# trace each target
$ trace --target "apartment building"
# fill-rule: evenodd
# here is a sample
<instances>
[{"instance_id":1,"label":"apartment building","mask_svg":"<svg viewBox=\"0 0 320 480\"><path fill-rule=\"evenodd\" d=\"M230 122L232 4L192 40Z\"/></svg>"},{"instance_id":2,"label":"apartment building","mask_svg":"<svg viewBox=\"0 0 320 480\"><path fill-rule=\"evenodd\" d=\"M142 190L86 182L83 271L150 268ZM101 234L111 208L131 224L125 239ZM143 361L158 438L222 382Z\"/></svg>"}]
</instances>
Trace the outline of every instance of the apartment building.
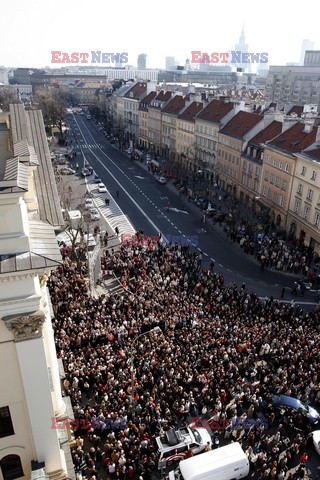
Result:
<instances>
[{"instance_id":1,"label":"apartment building","mask_svg":"<svg viewBox=\"0 0 320 480\"><path fill-rule=\"evenodd\" d=\"M152 91L145 97L144 97L140 103L138 113L139 119L138 117L139 131L139 145L145 148L149 148L149 136L148 129L149 121L148 116L149 107L152 101L157 95L156 91Z\"/></svg>"},{"instance_id":2,"label":"apartment building","mask_svg":"<svg viewBox=\"0 0 320 480\"><path fill-rule=\"evenodd\" d=\"M161 140L162 118L162 109L171 98L173 93L170 91L166 91L161 90L157 95L151 102L148 108L148 134L149 148L154 151L157 156L160 156L161 146Z\"/></svg>"},{"instance_id":3,"label":"apartment building","mask_svg":"<svg viewBox=\"0 0 320 480\"><path fill-rule=\"evenodd\" d=\"M166 159L175 161L177 157L176 150L177 128L177 122L178 116L185 107L187 103L187 98L182 96L181 92L177 92L173 98L163 107L162 112L161 146L160 151L161 156Z\"/></svg>"},{"instance_id":4,"label":"apartment building","mask_svg":"<svg viewBox=\"0 0 320 480\"><path fill-rule=\"evenodd\" d=\"M0 477L6 480L18 478L28 479L33 478L62 480L75 477L69 443L69 431L52 428L57 418L69 418L67 397L62 398L59 369L51 320L53 316L50 297L46 284L51 271L63 264L54 230L62 227L63 222L41 110L25 111L23 104L10 105L10 115L0 115L0 280L1 286L0 291L0 383L2 387L0 393Z\"/></svg>"},{"instance_id":5,"label":"apartment building","mask_svg":"<svg viewBox=\"0 0 320 480\"><path fill-rule=\"evenodd\" d=\"M130 85L125 85L121 87L114 92L112 96L112 103L113 123L114 127L120 127L124 128L124 95L132 88L132 84L128 84Z\"/></svg>"},{"instance_id":6,"label":"apartment building","mask_svg":"<svg viewBox=\"0 0 320 480\"><path fill-rule=\"evenodd\" d=\"M317 127L301 122L297 122L287 128L287 123L283 122L283 132L272 140L265 144L261 186L261 201L270 209L270 218L279 227L287 227L289 204L291 197L296 166L296 154L301 152L312 145L316 140Z\"/></svg>"},{"instance_id":7,"label":"apartment building","mask_svg":"<svg viewBox=\"0 0 320 480\"><path fill-rule=\"evenodd\" d=\"M308 245L318 254L320 254L320 153L320 131L318 128L316 140L316 143L309 148L295 155L296 162L295 167L295 172L289 204L287 226L290 236L297 238L299 241Z\"/></svg>"},{"instance_id":8,"label":"apartment building","mask_svg":"<svg viewBox=\"0 0 320 480\"><path fill-rule=\"evenodd\" d=\"M318 104L320 100L320 65L315 66L270 66L266 84L266 91L265 98L266 102L270 101L304 105L307 104Z\"/></svg>"},{"instance_id":9,"label":"apartment building","mask_svg":"<svg viewBox=\"0 0 320 480\"><path fill-rule=\"evenodd\" d=\"M178 115L177 124L177 132L176 145L177 159L184 167L189 169L195 171L196 166L194 161L195 155L195 118L198 113L202 111L203 107L203 103L195 101L188 106Z\"/></svg>"},{"instance_id":10,"label":"apartment building","mask_svg":"<svg viewBox=\"0 0 320 480\"><path fill-rule=\"evenodd\" d=\"M228 100L213 100L200 111L195 118L195 154L194 163L197 170L201 169L204 173L204 178L213 179L215 173L218 141L219 137L219 130L239 111L244 107L244 102L233 103Z\"/></svg>"},{"instance_id":11,"label":"apartment building","mask_svg":"<svg viewBox=\"0 0 320 480\"><path fill-rule=\"evenodd\" d=\"M217 166L217 182L223 189L235 196L239 197L239 189L241 160L241 156L245 149L249 140L265 127L263 115L242 111L240 111L220 130L218 139L219 143L218 147Z\"/></svg>"},{"instance_id":12,"label":"apartment building","mask_svg":"<svg viewBox=\"0 0 320 480\"><path fill-rule=\"evenodd\" d=\"M246 205L250 205L255 208L259 199L260 193L262 169L264 154L264 143L274 138L282 132L282 123L275 120L262 130L250 140L249 140L240 160L239 195L240 201L245 202Z\"/></svg>"}]
</instances>

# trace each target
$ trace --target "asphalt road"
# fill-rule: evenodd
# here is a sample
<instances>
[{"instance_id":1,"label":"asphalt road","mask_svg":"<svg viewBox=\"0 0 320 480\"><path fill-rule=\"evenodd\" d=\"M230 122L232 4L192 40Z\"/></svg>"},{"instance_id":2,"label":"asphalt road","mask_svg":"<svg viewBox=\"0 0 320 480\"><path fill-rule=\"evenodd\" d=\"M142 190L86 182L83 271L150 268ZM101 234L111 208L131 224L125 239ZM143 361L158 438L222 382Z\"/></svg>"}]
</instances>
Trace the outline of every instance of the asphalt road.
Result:
<instances>
[{"instance_id":1,"label":"asphalt road","mask_svg":"<svg viewBox=\"0 0 320 480\"><path fill-rule=\"evenodd\" d=\"M289 302L293 298L290 293L295 279L293 275L271 270L260 271L260 266L252 256L244 254L237 243L232 243L219 226L212 226L202 222L202 214L200 210L188 201L185 196L181 199L172 186L159 184L153 174L147 171L146 167L139 162L133 161L125 154L119 151L110 144L99 130L93 121L87 120L85 116L73 115L68 117L68 122L85 158L106 185L115 199L117 190L120 196L116 200L122 210L136 229L142 228L145 235L157 235L159 231L169 240L178 240L171 237L180 237L183 242L189 242L191 248L201 250L203 254L203 265L209 265L211 261L215 260L215 271L223 274L226 284L234 280L239 286L244 282L247 288L260 296L272 296L276 298L280 298L282 287L287 287L284 300ZM313 308L314 302L312 294L307 292L304 297L295 297L296 303L307 309ZM84 161L77 156L77 160L81 168ZM169 201L170 211L165 209Z\"/></svg>"}]
</instances>

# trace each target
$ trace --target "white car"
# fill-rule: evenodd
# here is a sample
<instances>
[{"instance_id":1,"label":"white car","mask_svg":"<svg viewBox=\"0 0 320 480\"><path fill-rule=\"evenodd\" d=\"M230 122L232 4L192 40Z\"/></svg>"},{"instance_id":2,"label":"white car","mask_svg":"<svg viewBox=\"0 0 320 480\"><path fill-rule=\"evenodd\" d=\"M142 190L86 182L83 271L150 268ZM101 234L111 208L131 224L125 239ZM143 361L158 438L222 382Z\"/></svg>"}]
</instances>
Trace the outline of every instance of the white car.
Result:
<instances>
[{"instance_id":1,"label":"white car","mask_svg":"<svg viewBox=\"0 0 320 480\"><path fill-rule=\"evenodd\" d=\"M161 184L166 184L167 182L166 178L162 176L158 176L157 179L157 181Z\"/></svg>"},{"instance_id":2,"label":"white car","mask_svg":"<svg viewBox=\"0 0 320 480\"><path fill-rule=\"evenodd\" d=\"M99 183L98 187L99 193L106 193L107 191L106 187L103 183Z\"/></svg>"},{"instance_id":3,"label":"white car","mask_svg":"<svg viewBox=\"0 0 320 480\"><path fill-rule=\"evenodd\" d=\"M319 455L320 455L320 430L316 430L315 432L314 430L312 434L313 438L313 443L316 450Z\"/></svg>"},{"instance_id":4,"label":"white car","mask_svg":"<svg viewBox=\"0 0 320 480\"><path fill-rule=\"evenodd\" d=\"M207 447L211 448L212 442L209 432L204 428L199 429L190 427L183 427L176 431L172 429L164 432L160 436L156 438L158 461L158 469L163 469L169 467L176 462L188 457L189 450L191 450L193 455L195 455L205 451Z\"/></svg>"},{"instance_id":5,"label":"white car","mask_svg":"<svg viewBox=\"0 0 320 480\"><path fill-rule=\"evenodd\" d=\"M99 220L101 219L100 214L97 208L92 208L90 211L90 219L94 221Z\"/></svg>"},{"instance_id":6,"label":"white car","mask_svg":"<svg viewBox=\"0 0 320 480\"><path fill-rule=\"evenodd\" d=\"M86 209L90 209L94 208L94 204L92 199L88 198L90 199L86 199L85 203L85 207Z\"/></svg>"}]
</instances>

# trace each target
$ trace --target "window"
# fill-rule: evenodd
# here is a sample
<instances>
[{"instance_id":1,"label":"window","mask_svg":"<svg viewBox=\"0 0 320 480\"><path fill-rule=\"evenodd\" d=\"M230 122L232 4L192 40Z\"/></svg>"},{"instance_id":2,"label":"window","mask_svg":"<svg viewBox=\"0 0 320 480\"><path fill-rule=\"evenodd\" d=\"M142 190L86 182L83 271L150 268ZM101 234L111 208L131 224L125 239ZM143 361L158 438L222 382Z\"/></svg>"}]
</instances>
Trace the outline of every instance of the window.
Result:
<instances>
[{"instance_id":1,"label":"window","mask_svg":"<svg viewBox=\"0 0 320 480\"><path fill-rule=\"evenodd\" d=\"M287 181L283 181L282 188L284 190L286 190L287 186Z\"/></svg>"},{"instance_id":2,"label":"window","mask_svg":"<svg viewBox=\"0 0 320 480\"><path fill-rule=\"evenodd\" d=\"M283 165L281 159L279 162L279 169L281 169L282 171Z\"/></svg>"},{"instance_id":3,"label":"window","mask_svg":"<svg viewBox=\"0 0 320 480\"><path fill-rule=\"evenodd\" d=\"M266 192L267 190L265 186L263 188L263 196L266 196Z\"/></svg>"},{"instance_id":4,"label":"window","mask_svg":"<svg viewBox=\"0 0 320 480\"><path fill-rule=\"evenodd\" d=\"M277 205L278 201L278 195L275 191L274 194L273 200Z\"/></svg>"},{"instance_id":5,"label":"window","mask_svg":"<svg viewBox=\"0 0 320 480\"><path fill-rule=\"evenodd\" d=\"M272 191L270 188L268 191L268 198L271 199L272 199Z\"/></svg>"},{"instance_id":6,"label":"window","mask_svg":"<svg viewBox=\"0 0 320 480\"><path fill-rule=\"evenodd\" d=\"M0 464L3 477L4 480L14 480L18 478L23 477L24 475L20 458L18 455L8 455L1 459Z\"/></svg>"},{"instance_id":7,"label":"window","mask_svg":"<svg viewBox=\"0 0 320 480\"><path fill-rule=\"evenodd\" d=\"M272 164L274 166L276 166L276 161L277 160L273 159Z\"/></svg>"},{"instance_id":8,"label":"window","mask_svg":"<svg viewBox=\"0 0 320 480\"><path fill-rule=\"evenodd\" d=\"M316 212L315 215L314 225L317 227L319 227L320 223L320 213L318 212Z\"/></svg>"},{"instance_id":9,"label":"window","mask_svg":"<svg viewBox=\"0 0 320 480\"><path fill-rule=\"evenodd\" d=\"M243 163L243 171L246 172L247 170L247 161L244 160Z\"/></svg>"},{"instance_id":10,"label":"window","mask_svg":"<svg viewBox=\"0 0 320 480\"><path fill-rule=\"evenodd\" d=\"M261 167L259 166L256 167L256 171L255 175L260 177L261 173Z\"/></svg>"},{"instance_id":11,"label":"window","mask_svg":"<svg viewBox=\"0 0 320 480\"><path fill-rule=\"evenodd\" d=\"M279 205L281 207L283 207L284 201L284 197L281 195L280 194Z\"/></svg>"},{"instance_id":12,"label":"window","mask_svg":"<svg viewBox=\"0 0 320 480\"><path fill-rule=\"evenodd\" d=\"M269 172L267 171L265 171L265 181L268 181L269 179Z\"/></svg>"},{"instance_id":13,"label":"window","mask_svg":"<svg viewBox=\"0 0 320 480\"><path fill-rule=\"evenodd\" d=\"M307 219L309 215L310 209L310 207L309 206L305 206L304 213L304 219Z\"/></svg>"},{"instance_id":14,"label":"window","mask_svg":"<svg viewBox=\"0 0 320 480\"><path fill-rule=\"evenodd\" d=\"M310 200L312 200L313 192L313 190L312 189L308 189L307 199Z\"/></svg>"},{"instance_id":15,"label":"window","mask_svg":"<svg viewBox=\"0 0 320 480\"><path fill-rule=\"evenodd\" d=\"M274 184L274 176L275 175L271 174L270 181L271 184Z\"/></svg>"},{"instance_id":16,"label":"window","mask_svg":"<svg viewBox=\"0 0 320 480\"><path fill-rule=\"evenodd\" d=\"M285 168L285 172L289 172L289 165L290 164L286 163Z\"/></svg>"},{"instance_id":17,"label":"window","mask_svg":"<svg viewBox=\"0 0 320 480\"><path fill-rule=\"evenodd\" d=\"M298 214L299 214L301 203L302 202L298 199L296 199L294 208L294 212Z\"/></svg>"},{"instance_id":18,"label":"window","mask_svg":"<svg viewBox=\"0 0 320 480\"><path fill-rule=\"evenodd\" d=\"M311 180L316 180L317 172L315 171L312 172Z\"/></svg>"},{"instance_id":19,"label":"window","mask_svg":"<svg viewBox=\"0 0 320 480\"><path fill-rule=\"evenodd\" d=\"M304 176L306 172L306 168L307 167L303 166L301 171L301 175Z\"/></svg>"},{"instance_id":20,"label":"window","mask_svg":"<svg viewBox=\"0 0 320 480\"><path fill-rule=\"evenodd\" d=\"M302 195L303 191L303 184L299 184L298 187L297 194Z\"/></svg>"},{"instance_id":21,"label":"window","mask_svg":"<svg viewBox=\"0 0 320 480\"><path fill-rule=\"evenodd\" d=\"M6 437L7 436L14 435L14 431L9 408L10 407L6 406L1 408L0 409L0 438Z\"/></svg>"},{"instance_id":22,"label":"window","mask_svg":"<svg viewBox=\"0 0 320 480\"><path fill-rule=\"evenodd\" d=\"M279 187L280 187L281 183L281 178L280 177L276 177L276 186Z\"/></svg>"}]
</instances>

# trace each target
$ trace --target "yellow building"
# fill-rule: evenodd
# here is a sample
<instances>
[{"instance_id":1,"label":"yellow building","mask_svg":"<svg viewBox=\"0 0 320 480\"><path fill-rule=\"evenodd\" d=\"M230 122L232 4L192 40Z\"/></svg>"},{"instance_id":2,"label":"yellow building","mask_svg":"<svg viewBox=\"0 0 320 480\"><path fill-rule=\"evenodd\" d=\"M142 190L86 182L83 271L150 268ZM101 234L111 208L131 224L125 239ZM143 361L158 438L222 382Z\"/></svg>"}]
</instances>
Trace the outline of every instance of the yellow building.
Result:
<instances>
[{"instance_id":1,"label":"yellow building","mask_svg":"<svg viewBox=\"0 0 320 480\"><path fill-rule=\"evenodd\" d=\"M150 144L149 137L149 130L148 126L149 124L148 113L149 107L152 101L157 95L156 91L151 91L140 103L138 112L139 134L139 146L141 146L148 149Z\"/></svg>"},{"instance_id":2,"label":"yellow building","mask_svg":"<svg viewBox=\"0 0 320 480\"><path fill-rule=\"evenodd\" d=\"M317 128L298 121L272 140L266 143L265 147L261 186L261 200L270 210L270 219L279 227L287 227L289 204L292 195L293 181L295 174L296 158L295 154L299 153L310 146L315 142L316 136ZM286 128L285 122L282 129Z\"/></svg>"},{"instance_id":3,"label":"yellow building","mask_svg":"<svg viewBox=\"0 0 320 480\"><path fill-rule=\"evenodd\" d=\"M288 213L287 228L291 236L296 238L302 243L306 244L318 254L320 254L320 157L320 133L319 129L317 133L319 141L309 149L295 155L296 159L295 172L290 200Z\"/></svg>"},{"instance_id":4,"label":"yellow building","mask_svg":"<svg viewBox=\"0 0 320 480\"><path fill-rule=\"evenodd\" d=\"M176 150L177 128L177 122L178 116L183 109L185 108L187 100L179 91L162 109L162 118L161 141L161 156L167 160L175 161L177 155Z\"/></svg>"},{"instance_id":5,"label":"yellow building","mask_svg":"<svg viewBox=\"0 0 320 480\"><path fill-rule=\"evenodd\" d=\"M190 170L194 171L196 167L194 162L195 154L195 117L198 113L202 111L203 107L203 103L194 101L182 111L179 115L177 121L177 128L176 135L177 133L176 144L177 160L182 164L180 165Z\"/></svg>"},{"instance_id":6,"label":"yellow building","mask_svg":"<svg viewBox=\"0 0 320 480\"><path fill-rule=\"evenodd\" d=\"M161 142L162 120L162 109L172 97L172 92L170 91L164 92L162 89L158 94L151 102L148 108L148 133L149 147L159 158L161 149Z\"/></svg>"},{"instance_id":7,"label":"yellow building","mask_svg":"<svg viewBox=\"0 0 320 480\"><path fill-rule=\"evenodd\" d=\"M248 141L256 135L260 130L264 128L264 116L244 111L240 111L219 131L219 141L217 163L217 180L221 188L235 196L239 196L239 191L241 156L247 145Z\"/></svg>"}]
</instances>

